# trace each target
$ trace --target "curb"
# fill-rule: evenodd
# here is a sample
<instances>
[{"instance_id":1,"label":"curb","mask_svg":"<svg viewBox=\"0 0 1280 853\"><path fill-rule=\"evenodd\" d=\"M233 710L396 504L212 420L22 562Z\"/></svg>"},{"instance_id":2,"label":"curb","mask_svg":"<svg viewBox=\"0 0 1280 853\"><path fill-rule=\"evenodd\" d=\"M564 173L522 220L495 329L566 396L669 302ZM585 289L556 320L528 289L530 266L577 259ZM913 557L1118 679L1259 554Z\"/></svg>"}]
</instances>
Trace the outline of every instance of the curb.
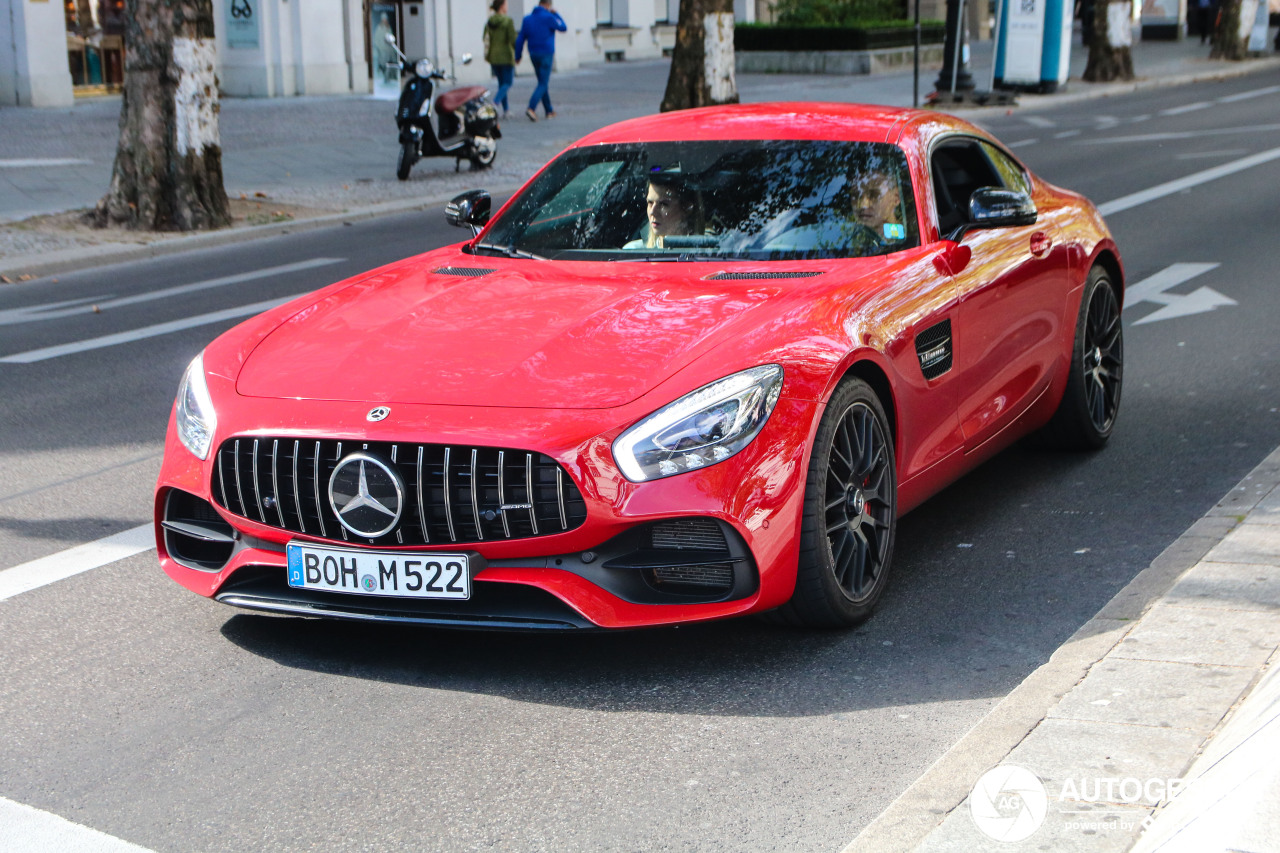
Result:
<instances>
[{"instance_id":1,"label":"curb","mask_svg":"<svg viewBox=\"0 0 1280 853\"><path fill-rule=\"evenodd\" d=\"M873 853L914 850L968 798L973 784L985 771L999 764L1042 722L1063 697L1084 680L1089 671L1139 625L1141 618L1171 590L1179 578L1226 538L1267 495L1280 485L1280 448L1276 449L1125 587L994 708L914 782L844 848L844 853ZM1205 742L1217 736L1233 715L1228 713ZM1256 677L1245 691L1243 702L1259 681ZM1189 766L1203 745L1186 759Z\"/></svg>"}]
</instances>

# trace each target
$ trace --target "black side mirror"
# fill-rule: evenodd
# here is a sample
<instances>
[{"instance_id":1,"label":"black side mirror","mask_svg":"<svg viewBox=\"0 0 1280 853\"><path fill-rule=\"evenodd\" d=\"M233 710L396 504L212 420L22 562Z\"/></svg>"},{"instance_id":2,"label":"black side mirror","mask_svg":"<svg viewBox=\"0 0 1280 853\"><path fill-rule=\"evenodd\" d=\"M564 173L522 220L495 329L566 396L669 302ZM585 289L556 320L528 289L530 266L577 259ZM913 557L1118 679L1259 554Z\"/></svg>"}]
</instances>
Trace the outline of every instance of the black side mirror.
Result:
<instances>
[{"instance_id":1,"label":"black side mirror","mask_svg":"<svg viewBox=\"0 0 1280 853\"><path fill-rule=\"evenodd\" d=\"M474 236L488 223L491 213L492 202L489 193L485 190L471 190L455 197L446 205L445 212L447 222L453 226L471 228Z\"/></svg>"},{"instance_id":2,"label":"black side mirror","mask_svg":"<svg viewBox=\"0 0 1280 853\"><path fill-rule=\"evenodd\" d=\"M971 228L985 228L1030 225L1036 223L1038 214L1034 203L1028 194L1020 191L990 187L976 189L972 194L969 203L969 217Z\"/></svg>"}]
</instances>

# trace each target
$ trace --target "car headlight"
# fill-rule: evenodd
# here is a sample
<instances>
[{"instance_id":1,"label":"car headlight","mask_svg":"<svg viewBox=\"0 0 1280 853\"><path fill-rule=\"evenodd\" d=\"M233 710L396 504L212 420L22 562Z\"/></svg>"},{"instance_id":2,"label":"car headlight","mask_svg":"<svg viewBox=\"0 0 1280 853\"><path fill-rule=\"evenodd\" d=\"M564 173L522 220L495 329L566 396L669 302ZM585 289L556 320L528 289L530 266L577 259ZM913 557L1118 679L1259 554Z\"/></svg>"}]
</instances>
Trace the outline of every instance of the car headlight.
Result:
<instances>
[{"instance_id":1,"label":"car headlight","mask_svg":"<svg viewBox=\"0 0 1280 853\"><path fill-rule=\"evenodd\" d=\"M778 400L782 385L783 369L778 365L764 365L740 372L711 383L658 410L623 433L613 444L613 454L624 476L632 482L642 482L666 477L708 466L727 459L747 446L763 427Z\"/></svg>"},{"instance_id":2,"label":"car headlight","mask_svg":"<svg viewBox=\"0 0 1280 853\"><path fill-rule=\"evenodd\" d=\"M426 79L433 72L433 65L429 60L424 58L417 61L414 71L419 78Z\"/></svg>"},{"instance_id":3,"label":"car headlight","mask_svg":"<svg viewBox=\"0 0 1280 853\"><path fill-rule=\"evenodd\" d=\"M216 426L216 415L206 382L203 366L203 352L190 363L180 383L176 403L176 423L177 433L184 446L201 460L207 459Z\"/></svg>"}]
</instances>

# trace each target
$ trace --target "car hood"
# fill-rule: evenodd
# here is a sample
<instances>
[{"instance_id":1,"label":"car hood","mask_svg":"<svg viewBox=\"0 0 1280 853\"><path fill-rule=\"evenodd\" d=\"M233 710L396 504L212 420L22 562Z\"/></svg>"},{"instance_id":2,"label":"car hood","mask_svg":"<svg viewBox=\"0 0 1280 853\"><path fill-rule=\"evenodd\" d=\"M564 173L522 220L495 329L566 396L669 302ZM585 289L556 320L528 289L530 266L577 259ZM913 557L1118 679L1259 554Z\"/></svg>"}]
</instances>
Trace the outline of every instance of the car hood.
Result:
<instances>
[{"instance_id":1,"label":"car hood","mask_svg":"<svg viewBox=\"0 0 1280 853\"><path fill-rule=\"evenodd\" d=\"M429 256L398 264L328 292L281 323L250 354L237 378L237 391L244 396L369 402L549 408L605 408L626 405L663 382L711 348L759 322L758 315L789 281L706 281L721 267L705 264L511 262L457 255L443 268ZM470 274L453 273L463 263Z\"/></svg>"}]
</instances>

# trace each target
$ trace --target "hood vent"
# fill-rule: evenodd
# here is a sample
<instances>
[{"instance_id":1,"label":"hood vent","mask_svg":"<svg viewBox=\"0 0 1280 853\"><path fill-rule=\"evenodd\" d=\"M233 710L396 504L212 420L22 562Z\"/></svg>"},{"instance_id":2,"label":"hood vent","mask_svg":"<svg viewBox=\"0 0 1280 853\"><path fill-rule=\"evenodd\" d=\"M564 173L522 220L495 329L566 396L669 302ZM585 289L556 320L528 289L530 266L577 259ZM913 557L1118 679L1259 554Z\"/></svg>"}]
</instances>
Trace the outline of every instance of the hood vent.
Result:
<instances>
[{"instance_id":1,"label":"hood vent","mask_svg":"<svg viewBox=\"0 0 1280 853\"><path fill-rule=\"evenodd\" d=\"M496 271L494 269L488 268L456 267L449 266L433 269L433 273L441 275L448 275L464 277L481 277Z\"/></svg>"},{"instance_id":2,"label":"hood vent","mask_svg":"<svg viewBox=\"0 0 1280 853\"><path fill-rule=\"evenodd\" d=\"M824 274L824 271L780 271L776 272L722 272L707 276L703 280L752 280L808 278Z\"/></svg>"}]
</instances>

